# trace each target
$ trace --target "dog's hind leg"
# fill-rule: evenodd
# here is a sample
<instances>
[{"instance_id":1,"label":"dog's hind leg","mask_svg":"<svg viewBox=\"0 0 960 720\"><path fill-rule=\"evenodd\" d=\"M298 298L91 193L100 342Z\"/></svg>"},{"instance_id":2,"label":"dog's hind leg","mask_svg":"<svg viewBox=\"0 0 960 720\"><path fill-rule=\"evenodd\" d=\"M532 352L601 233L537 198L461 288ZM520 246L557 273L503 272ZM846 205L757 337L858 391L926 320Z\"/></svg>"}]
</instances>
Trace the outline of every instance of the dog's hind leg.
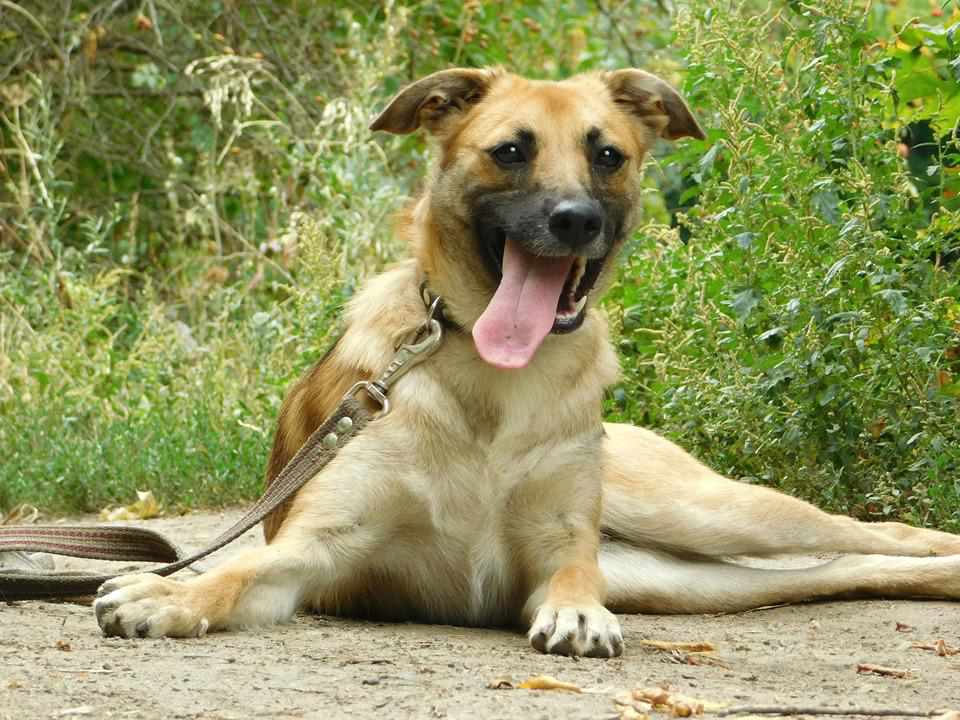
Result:
<instances>
[{"instance_id":1,"label":"dog's hind leg","mask_svg":"<svg viewBox=\"0 0 960 720\"><path fill-rule=\"evenodd\" d=\"M732 612L769 605L835 597L937 598L960 599L960 556L928 558L852 555L811 567L796 569L774 569L749 567L711 559L696 560L679 558L664 552L644 550L617 542L608 542L601 545L599 562L608 590L606 606L614 612L666 614Z\"/></svg>"},{"instance_id":2,"label":"dog's hind leg","mask_svg":"<svg viewBox=\"0 0 960 720\"><path fill-rule=\"evenodd\" d=\"M771 489L730 480L720 476L665 439L649 431L626 425L606 424L603 529L609 535L638 546L708 556L753 555L822 552L919 556L960 554L960 536L893 523L863 523L844 516L827 514L807 503Z\"/></svg>"}]
</instances>

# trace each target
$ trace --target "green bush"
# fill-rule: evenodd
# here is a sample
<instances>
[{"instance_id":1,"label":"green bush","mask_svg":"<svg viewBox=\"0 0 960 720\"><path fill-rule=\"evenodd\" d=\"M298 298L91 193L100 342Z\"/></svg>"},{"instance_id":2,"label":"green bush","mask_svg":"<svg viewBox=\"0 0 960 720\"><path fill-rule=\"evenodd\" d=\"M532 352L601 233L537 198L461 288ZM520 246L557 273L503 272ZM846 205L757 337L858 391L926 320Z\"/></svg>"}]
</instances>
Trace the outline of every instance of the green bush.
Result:
<instances>
[{"instance_id":1,"label":"green bush","mask_svg":"<svg viewBox=\"0 0 960 720\"><path fill-rule=\"evenodd\" d=\"M684 201L695 200L673 228L652 224L641 233L609 304L620 317L627 380L612 404L616 415L664 429L719 470L747 480L774 484L831 508L866 518L893 518L960 529L960 305L957 121L960 114L957 51L942 28L911 25L887 42L886 18L831 0L754 13L735 3L715 3L677 19L678 40L689 51L687 83L694 104L715 110L709 141L661 159L665 175L679 175L686 184ZM927 150L907 147L906 134L919 124L943 133L918 174L900 154Z\"/></svg>"},{"instance_id":2,"label":"green bush","mask_svg":"<svg viewBox=\"0 0 960 720\"><path fill-rule=\"evenodd\" d=\"M956 121L959 111L956 9L933 16L927 0L886 3L703 0L675 13L658 0L561 3L405 0L379 3L116 3L64 1L0 5L0 509L29 501L49 511L94 510L151 488L169 508L235 502L257 495L277 409L288 384L320 355L336 332L339 307L361 280L403 252L390 232L390 216L415 186L427 163L422 137L373 139L365 125L392 92L414 77L454 64L502 64L533 77L559 77L591 68L639 65L681 84L710 131L709 141L660 147L645 183L648 224L634 239L607 306L615 320L625 373L608 402L609 416L657 427L729 475L777 485L837 510L958 529L958 378L960 370Z\"/></svg>"}]
</instances>

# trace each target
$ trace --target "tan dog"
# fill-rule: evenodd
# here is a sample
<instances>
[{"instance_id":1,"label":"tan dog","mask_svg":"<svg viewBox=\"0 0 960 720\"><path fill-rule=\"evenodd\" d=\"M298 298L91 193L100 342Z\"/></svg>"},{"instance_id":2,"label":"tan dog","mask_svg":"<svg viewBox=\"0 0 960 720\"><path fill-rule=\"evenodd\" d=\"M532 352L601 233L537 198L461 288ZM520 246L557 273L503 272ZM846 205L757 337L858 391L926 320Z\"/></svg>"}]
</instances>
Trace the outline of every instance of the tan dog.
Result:
<instances>
[{"instance_id":1,"label":"tan dog","mask_svg":"<svg viewBox=\"0 0 960 720\"><path fill-rule=\"evenodd\" d=\"M869 525L827 514L778 492L723 479L651 431L601 423L601 394L618 376L603 314L592 307L606 285L616 253L635 225L641 162L656 138L704 137L681 97L663 81L636 69L583 75L561 82L533 82L500 71L457 69L432 75L403 90L373 124L373 129L405 134L424 126L436 139L439 158L425 189L399 222L414 257L370 281L347 309L347 331L328 356L295 386L284 404L268 473L269 482L356 380L378 375L425 315L420 284L444 298L450 328L437 352L394 387L391 412L372 423L265 525L269 545L237 557L202 576L180 582L145 574L106 582L96 603L97 621L108 636L202 636L206 631L288 621L298 608L370 617L472 625L526 624L534 648L546 652L604 657L621 654L623 643L615 612L723 612L768 604L844 594L960 597L960 537L890 523ZM820 551L853 554L815 568L791 571L754 569L724 561L722 557Z\"/></svg>"}]
</instances>

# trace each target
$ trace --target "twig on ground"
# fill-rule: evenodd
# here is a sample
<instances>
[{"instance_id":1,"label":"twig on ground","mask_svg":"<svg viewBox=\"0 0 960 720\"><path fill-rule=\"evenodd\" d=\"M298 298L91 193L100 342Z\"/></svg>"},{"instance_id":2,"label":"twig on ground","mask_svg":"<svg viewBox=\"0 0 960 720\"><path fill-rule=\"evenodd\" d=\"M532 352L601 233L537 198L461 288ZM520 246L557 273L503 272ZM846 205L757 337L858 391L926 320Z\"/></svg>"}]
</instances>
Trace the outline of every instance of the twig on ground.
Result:
<instances>
[{"instance_id":1,"label":"twig on ground","mask_svg":"<svg viewBox=\"0 0 960 720\"><path fill-rule=\"evenodd\" d=\"M876 708L860 708L856 707L844 708L793 706L746 706L733 706L717 712L718 716L742 715L822 715L893 717L931 717L946 712L943 710L936 710L926 711L915 709Z\"/></svg>"},{"instance_id":2,"label":"twig on ground","mask_svg":"<svg viewBox=\"0 0 960 720\"><path fill-rule=\"evenodd\" d=\"M899 669L876 665L868 663L861 663L857 665L856 670L858 674L863 674L867 673L890 677L899 678L903 679L912 677L910 671Z\"/></svg>"},{"instance_id":3,"label":"twig on ground","mask_svg":"<svg viewBox=\"0 0 960 720\"><path fill-rule=\"evenodd\" d=\"M938 656L943 657L951 656L960 654L960 648L948 645L942 638L933 643L923 643L917 642L913 643L911 647L915 649L934 651Z\"/></svg>"},{"instance_id":4,"label":"twig on ground","mask_svg":"<svg viewBox=\"0 0 960 720\"><path fill-rule=\"evenodd\" d=\"M712 652L716 649L710 642L677 642L671 641L641 640L640 644L645 647L666 651L697 652Z\"/></svg>"}]
</instances>

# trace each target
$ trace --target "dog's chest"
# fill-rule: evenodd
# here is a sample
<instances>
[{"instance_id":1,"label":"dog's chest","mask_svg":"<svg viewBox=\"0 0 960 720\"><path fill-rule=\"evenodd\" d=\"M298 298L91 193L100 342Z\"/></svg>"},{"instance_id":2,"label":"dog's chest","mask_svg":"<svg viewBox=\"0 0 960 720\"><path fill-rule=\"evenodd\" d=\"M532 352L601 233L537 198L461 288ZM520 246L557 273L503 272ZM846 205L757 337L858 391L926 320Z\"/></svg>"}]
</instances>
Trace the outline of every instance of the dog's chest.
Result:
<instances>
[{"instance_id":1,"label":"dog's chest","mask_svg":"<svg viewBox=\"0 0 960 720\"><path fill-rule=\"evenodd\" d=\"M363 608L368 615L405 618L418 617L458 624L483 625L515 622L535 585L541 582L543 556L531 557L527 549L553 525L561 525L570 512L576 512L583 496L577 489L595 482L599 488L599 427L550 406L550 402L530 400L520 392L488 417L475 414L470 404L442 390L438 384L425 382L397 386L395 411L381 438L398 463L384 469L383 486L392 499L381 507L390 536L373 559L368 576L374 583L359 583L359 587L388 587L390 591L364 594ZM475 431L483 418L487 432Z\"/></svg>"},{"instance_id":2,"label":"dog's chest","mask_svg":"<svg viewBox=\"0 0 960 720\"><path fill-rule=\"evenodd\" d=\"M574 502L574 496L563 491L578 473L582 473L590 455L579 441L558 442L520 449L515 441L499 443L475 443L459 448L442 467L421 468L408 486L423 509L417 553L407 558L412 565L429 558L426 567L443 569L430 580L434 599L450 602L449 613L464 615L456 620L469 624L482 624L515 619L530 589L531 567L521 550L544 517L561 516L567 502ZM556 494L548 492L551 487L558 489Z\"/></svg>"},{"instance_id":3,"label":"dog's chest","mask_svg":"<svg viewBox=\"0 0 960 720\"><path fill-rule=\"evenodd\" d=\"M466 611L469 619L479 622L494 609L501 610L516 586L521 569L516 566L512 545L511 525L517 520L512 510L515 497L519 494L535 465L526 457L507 456L491 448L474 447L464 451L457 461L448 463L442 472L421 473L414 489L425 511L423 533L425 550L448 563L448 578L458 578L451 586L459 588L457 601Z\"/></svg>"}]
</instances>

